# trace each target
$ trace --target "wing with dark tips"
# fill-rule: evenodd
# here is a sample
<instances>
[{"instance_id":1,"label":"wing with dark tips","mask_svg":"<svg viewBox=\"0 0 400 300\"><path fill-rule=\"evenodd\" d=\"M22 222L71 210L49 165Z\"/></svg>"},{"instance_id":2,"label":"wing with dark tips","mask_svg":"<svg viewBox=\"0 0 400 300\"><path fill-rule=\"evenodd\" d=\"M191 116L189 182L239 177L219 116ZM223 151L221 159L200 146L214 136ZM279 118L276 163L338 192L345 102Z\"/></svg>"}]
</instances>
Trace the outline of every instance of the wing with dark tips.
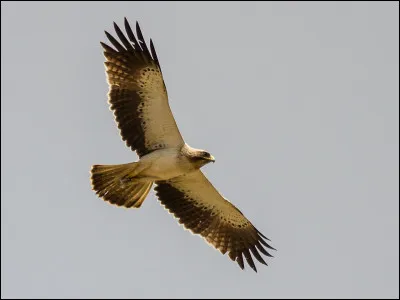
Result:
<instances>
[{"instance_id":1,"label":"wing with dark tips","mask_svg":"<svg viewBox=\"0 0 400 300\"><path fill-rule=\"evenodd\" d=\"M151 41L149 51L138 23L136 23L137 39L126 19L124 20L127 38L115 22L114 27L118 40L106 31L105 34L113 47L101 42L104 51L107 80L109 84L109 91L108 95L110 108L114 113L122 138L131 149L136 152L140 157L158 149L183 146L184 142L177 126L169 105L167 92L159 62L153 43Z\"/></svg>"},{"instance_id":2,"label":"wing with dark tips","mask_svg":"<svg viewBox=\"0 0 400 300\"><path fill-rule=\"evenodd\" d=\"M236 207L223 197L219 193L200 170L188 174L165 181L156 182L157 186L155 190L158 197L161 202L169 212L173 214L185 228L189 229L192 233L201 235L207 242L223 254L227 253L231 260L236 261L242 270L244 267L243 256L250 267L257 272L253 257L261 263L267 265L259 253L272 257L263 246L276 250L263 239L266 239Z\"/></svg>"}]
</instances>

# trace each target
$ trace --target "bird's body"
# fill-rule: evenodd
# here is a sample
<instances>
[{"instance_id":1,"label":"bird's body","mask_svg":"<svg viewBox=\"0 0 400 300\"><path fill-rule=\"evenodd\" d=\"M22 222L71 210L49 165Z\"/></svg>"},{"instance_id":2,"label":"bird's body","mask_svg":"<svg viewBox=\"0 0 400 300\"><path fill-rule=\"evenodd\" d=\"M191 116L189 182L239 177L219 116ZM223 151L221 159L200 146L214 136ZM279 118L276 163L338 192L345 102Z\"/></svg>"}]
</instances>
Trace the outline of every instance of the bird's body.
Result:
<instances>
[{"instance_id":1,"label":"bird's body","mask_svg":"<svg viewBox=\"0 0 400 300\"><path fill-rule=\"evenodd\" d=\"M162 149L158 150L146 155L141 158L139 163L143 164L147 166L139 175L139 176L155 181L162 180L166 180L182 175L190 171L191 166L189 162L185 157L180 154L180 149L172 148Z\"/></svg>"},{"instance_id":2,"label":"bird's body","mask_svg":"<svg viewBox=\"0 0 400 300\"><path fill-rule=\"evenodd\" d=\"M107 77L110 88L108 96L111 110L113 111L123 139L129 147L139 155L138 161L125 164L111 165L93 165L91 171L92 188L98 196L111 203L119 206L140 208L154 183L156 194L161 202L183 225L194 233L199 234L210 244L224 254L228 252L231 259L237 262L243 270L243 256L252 268L256 270L251 254L261 262L265 263L259 252L271 256L263 247L274 249L265 242L266 237L259 232L243 214L217 191L200 170L205 165L216 160L208 151L193 148L186 144L179 131L169 106L167 93L158 59L151 39L149 51L138 24L136 24L137 40L125 18L125 27L129 41L114 22L114 26L122 45L106 31L108 38L116 50L103 43Z\"/></svg>"},{"instance_id":3,"label":"bird's body","mask_svg":"<svg viewBox=\"0 0 400 300\"><path fill-rule=\"evenodd\" d=\"M147 181L159 181L166 180L180 176L194 171L199 169L201 165L196 165L193 161L190 156L187 155L188 151L203 151L201 150L196 150L185 144L180 148L167 148L154 151L140 158L137 169L138 173L134 175L138 180Z\"/></svg>"}]
</instances>

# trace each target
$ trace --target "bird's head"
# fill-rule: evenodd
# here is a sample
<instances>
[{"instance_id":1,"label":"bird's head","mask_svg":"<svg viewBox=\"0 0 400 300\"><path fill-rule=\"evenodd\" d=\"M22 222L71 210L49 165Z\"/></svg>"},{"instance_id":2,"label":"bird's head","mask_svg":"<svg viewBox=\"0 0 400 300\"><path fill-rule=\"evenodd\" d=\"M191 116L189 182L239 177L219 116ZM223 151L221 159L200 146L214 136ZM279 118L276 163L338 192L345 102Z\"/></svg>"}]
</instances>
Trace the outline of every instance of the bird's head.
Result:
<instances>
[{"instance_id":1,"label":"bird's head","mask_svg":"<svg viewBox=\"0 0 400 300\"><path fill-rule=\"evenodd\" d=\"M208 163L211 162L215 163L215 159L209 152L205 151L201 151L200 155L201 159L202 159Z\"/></svg>"},{"instance_id":2,"label":"bird's head","mask_svg":"<svg viewBox=\"0 0 400 300\"><path fill-rule=\"evenodd\" d=\"M199 168L211 162L215 162L215 158L208 152L203 150L197 150L192 153L191 158L194 164L198 166Z\"/></svg>"}]
</instances>

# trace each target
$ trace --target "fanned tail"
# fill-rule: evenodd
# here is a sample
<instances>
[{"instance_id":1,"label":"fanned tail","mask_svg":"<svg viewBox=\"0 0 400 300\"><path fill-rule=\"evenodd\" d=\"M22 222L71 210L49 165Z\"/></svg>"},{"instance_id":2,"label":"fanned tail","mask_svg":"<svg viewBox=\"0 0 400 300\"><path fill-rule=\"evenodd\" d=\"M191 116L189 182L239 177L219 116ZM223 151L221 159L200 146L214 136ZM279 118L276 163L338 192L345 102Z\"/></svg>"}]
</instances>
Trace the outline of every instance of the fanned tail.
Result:
<instances>
[{"instance_id":1,"label":"fanned tail","mask_svg":"<svg viewBox=\"0 0 400 300\"><path fill-rule=\"evenodd\" d=\"M98 196L112 204L128 208L132 207L139 208L142 204L151 189L153 182L149 181L141 181L135 180L135 170L138 164L137 162L132 163L115 165L93 165L91 169L91 178L92 188Z\"/></svg>"}]
</instances>

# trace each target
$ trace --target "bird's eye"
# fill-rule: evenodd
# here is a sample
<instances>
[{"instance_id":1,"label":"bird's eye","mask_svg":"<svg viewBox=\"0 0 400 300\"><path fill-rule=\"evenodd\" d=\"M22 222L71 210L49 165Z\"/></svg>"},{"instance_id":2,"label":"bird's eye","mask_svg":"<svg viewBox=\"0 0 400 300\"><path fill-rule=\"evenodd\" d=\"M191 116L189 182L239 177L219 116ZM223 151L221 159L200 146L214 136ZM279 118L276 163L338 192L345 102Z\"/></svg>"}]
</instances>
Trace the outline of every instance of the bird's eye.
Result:
<instances>
[{"instance_id":1,"label":"bird's eye","mask_svg":"<svg viewBox=\"0 0 400 300\"><path fill-rule=\"evenodd\" d=\"M204 152L203 155L205 157L210 157L210 154L208 152Z\"/></svg>"}]
</instances>

